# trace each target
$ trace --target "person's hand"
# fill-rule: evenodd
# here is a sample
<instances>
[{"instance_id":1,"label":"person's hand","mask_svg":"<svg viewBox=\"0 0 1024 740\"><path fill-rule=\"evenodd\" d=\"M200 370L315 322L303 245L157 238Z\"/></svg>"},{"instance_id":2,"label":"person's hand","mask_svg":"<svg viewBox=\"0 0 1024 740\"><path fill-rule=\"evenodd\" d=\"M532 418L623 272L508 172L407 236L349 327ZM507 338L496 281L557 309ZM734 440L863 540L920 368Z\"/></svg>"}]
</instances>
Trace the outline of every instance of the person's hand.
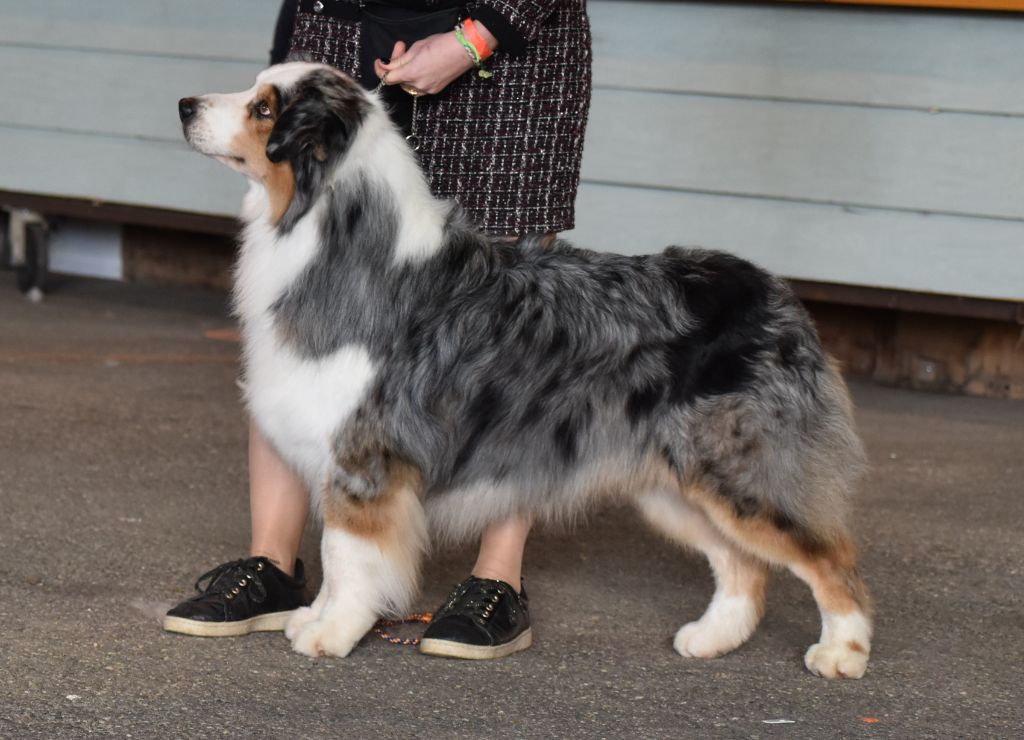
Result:
<instances>
[{"instance_id":1,"label":"person's hand","mask_svg":"<svg viewBox=\"0 0 1024 740\"><path fill-rule=\"evenodd\" d=\"M435 94L443 90L453 81L475 66L453 31L430 36L414 43L407 49L403 41L397 42L388 65L378 58L375 62L375 72L379 78L387 74L386 84L391 85L397 84L422 94Z\"/></svg>"}]
</instances>

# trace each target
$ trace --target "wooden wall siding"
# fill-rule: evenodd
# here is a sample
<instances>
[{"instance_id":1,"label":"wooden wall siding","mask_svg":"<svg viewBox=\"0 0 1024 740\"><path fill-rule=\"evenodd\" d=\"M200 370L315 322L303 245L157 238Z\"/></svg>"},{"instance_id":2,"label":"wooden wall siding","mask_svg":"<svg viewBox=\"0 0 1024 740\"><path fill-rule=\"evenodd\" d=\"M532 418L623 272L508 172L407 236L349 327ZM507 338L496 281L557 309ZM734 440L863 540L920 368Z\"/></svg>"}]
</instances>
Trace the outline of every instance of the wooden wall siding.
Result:
<instances>
[{"instance_id":1,"label":"wooden wall siding","mask_svg":"<svg viewBox=\"0 0 1024 740\"><path fill-rule=\"evenodd\" d=\"M870 106L1024 114L1024 55L1019 52L1024 34L1024 17L828 8L769 4L634 2L592 2L588 3L595 38L594 75L599 87L663 91L766 100L802 100Z\"/></svg>"},{"instance_id":2,"label":"wooden wall siding","mask_svg":"<svg viewBox=\"0 0 1024 740\"><path fill-rule=\"evenodd\" d=\"M30 48L34 47L119 52L134 55L244 61L262 64L268 58L273 26L280 3L276 0L179 0L169 2L126 0L6 0L0 6L0 44Z\"/></svg>"},{"instance_id":3,"label":"wooden wall siding","mask_svg":"<svg viewBox=\"0 0 1024 740\"><path fill-rule=\"evenodd\" d=\"M211 214L236 215L246 186L244 180L211 159L199 156L178 142L136 139L98 134L86 134L0 126L0 190L47 194Z\"/></svg>"},{"instance_id":4,"label":"wooden wall siding","mask_svg":"<svg viewBox=\"0 0 1024 740\"><path fill-rule=\"evenodd\" d=\"M656 93L602 88L594 98L588 132L594 145L587 153L585 175L588 181L876 207L1009 218L1024 218L1024 118L957 114L936 115L915 111Z\"/></svg>"},{"instance_id":5,"label":"wooden wall siding","mask_svg":"<svg viewBox=\"0 0 1024 740\"><path fill-rule=\"evenodd\" d=\"M734 252L791 278L1020 301L1024 292L1021 262L1024 258L1024 225L1018 221L983 219L751 198L583 183L578 200L577 228L566 236L574 241L610 251L637 254L652 252L668 245L713 247Z\"/></svg>"},{"instance_id":6,"label":"wooden wall siding","mask_svg":"<svg viewBox=\"0 0 1024 740\"><path fill-rule=\"evenodd\" d=\"M266 62L279 0L177 0L173 3L137 2L133 0L34 0L30 3L0 4L0 93L5 101L19 102L0 106L0 189L76 197L220 215L235 215L246 185L237 175L191 152L182 140L175 104L181 96L210 91L228 91L246 88Z\"/></svg>"},{"instance_id":7,"label":"wooden wall siding","mask_svg":"<svg viewBox=\"0 0 1024 740\"><path fill-rule=\"evenodd\" d=\"M1019 54L1022 18L727 3L590 1L595 40L595 92L574 241L592 247L639 253L677 242L732 249L795 278L1024 301L1024 55ZM0 188L225 215L235 213L244 185L236 175L186 150L175 117L176 98L201 91L242 89L264 64L279 0L179 0L173 4L115 0L37 0L0 4L0 96L19 103L0 106Z\"/></svg>"},{"instance_id":8,"label":"wooden wall siding","mask_svg":"<svg viewBox=\"0 0 1024 740\"><path fill-rule=\"evenodd\" d=\"M213 63L207 59L179 58L172 61L163 56L136 56L131 58L130 74L125 71L125 55L60 49L20 48L0 45L0 69L32 69L32 74L12 75L5 81L4 92L9 100L32 101L32 105L6 105L0 115L5 125L39 129L181 143L181 127L176 104L181 97L215 91L230 92L250 86L260 66L254 62L222 61Z\"/></svg>"},{"instance_id":9,"label":"wooden wall siding","mask_svg":"<svg viewBox=\"0 0 1024 740\"><path fill-rule=\"evenodd\" d=\"M590 2L595 41L595 97L588 134L576 229L567 237L599 249L642 253L673 243L731 249L787 276L810 280L1024 301L1024 55L1019 53L1024 20L1013 16L979 16L776 5Z\"/></svg>"}]
</instances>

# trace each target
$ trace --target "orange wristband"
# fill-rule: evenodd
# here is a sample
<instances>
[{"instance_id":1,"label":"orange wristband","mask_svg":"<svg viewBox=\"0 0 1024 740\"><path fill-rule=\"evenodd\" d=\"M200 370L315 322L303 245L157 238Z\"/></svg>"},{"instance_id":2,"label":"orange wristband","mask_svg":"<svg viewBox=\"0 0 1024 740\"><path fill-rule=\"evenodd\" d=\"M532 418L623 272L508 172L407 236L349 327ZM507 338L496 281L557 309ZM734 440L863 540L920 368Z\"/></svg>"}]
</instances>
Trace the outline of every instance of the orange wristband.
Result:
<instances>
[{"instance_id":1,"label":"orange wristband","mask_svg":"<svg viewBox=\"0 0 1024 740\"><path fill-rule=\"evenodd\" d=\"M473 20L468 18L462 22L463 30L467 40L471 43L479 55L481 60L485 60L491 56L493 52L478 30Z\"/></svg>"}]
</instances>

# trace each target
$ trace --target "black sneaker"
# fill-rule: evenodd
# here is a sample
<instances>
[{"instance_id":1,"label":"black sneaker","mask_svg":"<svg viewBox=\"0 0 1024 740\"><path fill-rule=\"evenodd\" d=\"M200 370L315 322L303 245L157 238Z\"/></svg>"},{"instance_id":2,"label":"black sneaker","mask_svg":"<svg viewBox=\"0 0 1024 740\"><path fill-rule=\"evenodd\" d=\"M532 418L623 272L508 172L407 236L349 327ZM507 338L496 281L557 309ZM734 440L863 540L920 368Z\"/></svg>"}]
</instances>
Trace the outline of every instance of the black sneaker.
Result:
<instances>
[{"instance_id":1,"label":"black sneaker","mask_svg":"<svg viewBox=\"0 0 1024 740\"><path fill-rule=\"evenodd\" d=\"M421 640L420 649L424 654L465 659L490 659L503 657L529 647L532 642L527 596L524 588L518 595L507 582L470 576L453 591L428 626Z\"/></svg>"},{"instance_id":2,"label":"black sneaker","mask_svg":"<svg viewBox=\"0 0 1024 740\"><path fill-rule=\"evenodd\" d=\"M281 631L294 610L309 603L305 588L304 567L301 560L297 560L294 577L288 576L265 557L252 557L223 564L202 575L195 584L198 595L180 603L169 611L163 620L163 628L168 631L196 636L213 637L239 636L258 631Z\"/></svg>"}]
</instances>

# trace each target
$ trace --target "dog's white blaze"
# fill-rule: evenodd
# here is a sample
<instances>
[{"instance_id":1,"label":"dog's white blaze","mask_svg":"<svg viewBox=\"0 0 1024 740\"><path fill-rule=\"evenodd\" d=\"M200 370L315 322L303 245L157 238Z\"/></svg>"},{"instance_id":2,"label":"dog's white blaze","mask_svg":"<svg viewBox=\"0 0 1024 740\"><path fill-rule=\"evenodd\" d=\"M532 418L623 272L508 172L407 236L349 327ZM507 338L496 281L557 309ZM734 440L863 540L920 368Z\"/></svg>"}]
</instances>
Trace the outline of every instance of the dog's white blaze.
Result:
<instances>
[{"instance_id":1,"label":"dog's white blaze","mask_svg":"<svg viewBox=\"0 0 1024 740\"><path fill-rule=\"evenodd\" d=\"M245 359L245 395L249 410L259 429L308 484L316 503L333 462L332 439L364 396L374 376L374 366L365 347L349 344L320 359L302 358L283 342L274 325L271 306L314 258L320 245L316 226L321 215L316 207L285 237L278 239L266 219L263 188L254 185L246 196L242 215L248 222L236 273L235 300L243 332Z\"/></svg>"}]
</instances>

